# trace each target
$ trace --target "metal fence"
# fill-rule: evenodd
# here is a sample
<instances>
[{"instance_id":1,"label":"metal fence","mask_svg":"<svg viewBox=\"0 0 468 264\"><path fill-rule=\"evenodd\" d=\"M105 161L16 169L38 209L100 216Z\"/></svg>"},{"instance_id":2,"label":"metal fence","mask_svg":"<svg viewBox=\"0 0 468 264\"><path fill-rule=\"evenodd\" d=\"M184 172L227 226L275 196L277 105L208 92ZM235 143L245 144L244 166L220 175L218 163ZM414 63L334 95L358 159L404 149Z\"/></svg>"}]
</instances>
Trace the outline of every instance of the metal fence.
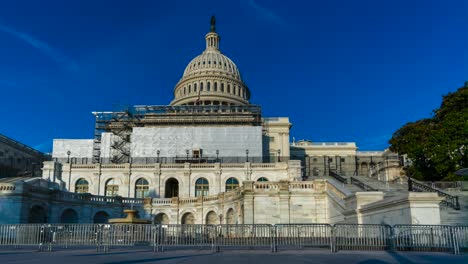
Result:
<instances>
[{"instance_id":1,"label":"metal fence","mask_svg":"<svg viewBox=\"0 0 468 264\"><path fill-rule=\"evenodd\" d=\"M210 249L214 251L230 248L269 249L273 252L286 249L325 248L333 252L344 250L380 250L413 251L436 251L449 252L456 254L468 250L468 226L418 225L375 225L341 224L332 225L326 224L279 224L275 225L259 224L213 225L121 225L99 224L14 224L9 225L0 225L0 246L17 248L22 247L37 247L39 251L76 247L92 247L99 251L107 251L116 247L130 247L139 246L150 247L156 252L163 251L167 248L189 248Z\"/></svg>"}]
</instances>

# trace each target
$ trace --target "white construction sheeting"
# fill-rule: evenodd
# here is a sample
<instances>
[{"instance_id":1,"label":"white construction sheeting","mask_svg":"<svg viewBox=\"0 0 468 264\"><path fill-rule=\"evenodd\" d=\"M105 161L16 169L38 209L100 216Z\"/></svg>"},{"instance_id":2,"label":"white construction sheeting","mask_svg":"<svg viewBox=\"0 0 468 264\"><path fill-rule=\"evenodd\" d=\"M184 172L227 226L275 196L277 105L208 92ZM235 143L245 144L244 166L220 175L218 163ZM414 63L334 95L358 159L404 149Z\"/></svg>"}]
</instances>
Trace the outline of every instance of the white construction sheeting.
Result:
<instances>
[{"instance_id":1,"label":"white construction sheeting","mask_svg":"<svg viewBox=\"0 0 468 264\"><path fill-rule=\"evenodd\" d=\"M250 157L262 157L262 126L227 126L225 127L167 127L163 128L153 127L134 127L131 139L131 153L132 157L155 157L158 149L161 157L185 157L187 149L192 156L192 150L202 149L204 157L216 157L216 150L219 150L219 157L245 157L248 148Z\"/></svg>"},{"instance_id":2,"label":"white construction sheeting","mask_svg":"<svg viewBox=\"0 0 468 264\"><path fill-rule=\"evenodd\" d=\"M70 151L70 157L77 158L92 158L93 154L93 139L53 139L53 149L52 158L68 158L67 152Z\"/></svg>"}]
</instances>

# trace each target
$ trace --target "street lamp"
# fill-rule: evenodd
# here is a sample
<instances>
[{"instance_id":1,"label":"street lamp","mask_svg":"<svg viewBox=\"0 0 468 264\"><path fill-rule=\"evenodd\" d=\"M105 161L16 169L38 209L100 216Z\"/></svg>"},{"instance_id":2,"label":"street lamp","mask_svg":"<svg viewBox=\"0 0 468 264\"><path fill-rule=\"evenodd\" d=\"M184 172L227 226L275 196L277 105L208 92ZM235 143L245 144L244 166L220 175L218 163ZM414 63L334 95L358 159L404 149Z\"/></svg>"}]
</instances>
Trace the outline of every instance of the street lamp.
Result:
<instances>
[{"instance_id":1,"label":"street lamp","mask_svg":"<svg viewBox=\"0 0 468 264\"><path fill-rule=\"evenodd\" d=\"M67 163L70 163L70 156L71 152L69 149L67 152L68 159L67 157Z\"/></svg>"},{"instance_id":2,"label":"street lamp","mask_svg":"<svg viewBox=\"0 0 468 264\"><path fill-rule=\"evenodd\" d=\"M156 151L157 157L157 163L159 163L160 150L159 149Z\"/></svg>"},{"instance_id":3,"label":"street lamp","mask_svg":"<svg viewBox=\"0 0 468 264\"><path fill-rule=\"evenodd\" d=\"M278 162L282 161L281 160L280 156L281 154L281 150L279 149L277 150L278 156Z\"/></svg>"},{"instance_id":4,"label":"street lamp","mask_svg":"<svg viewBox=\"0 0 468 264\"><path fill-rule=\"evenodd\" d=\"M217 148L216 153L216 157L217 155L216 161L219 162L219 151Z\"/></svg>"},{"instance_id":5,"label":"street lamp","mask_svg":"<svg viewBox=\"0 0 468 264\"><path fill-rule=\"evenodd\" d=\"M249 151L250 150L246 149L246 162L248 162L249 161L248 157Z\"/></svg>"}]
</instances>

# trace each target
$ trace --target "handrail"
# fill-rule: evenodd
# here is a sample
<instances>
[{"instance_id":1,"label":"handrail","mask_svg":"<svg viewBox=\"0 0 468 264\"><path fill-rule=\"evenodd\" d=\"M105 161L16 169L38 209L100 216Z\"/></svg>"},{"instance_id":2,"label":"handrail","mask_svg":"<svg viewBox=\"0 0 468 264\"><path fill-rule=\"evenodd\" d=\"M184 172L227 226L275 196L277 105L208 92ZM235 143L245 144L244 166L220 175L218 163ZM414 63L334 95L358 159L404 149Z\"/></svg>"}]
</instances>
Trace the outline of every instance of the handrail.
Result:
<instances>
[{"instance_id":1,"label":"handrail","mask_svg":"<svg viewBox=\"0 0 468 264\"><path fill-rule=\"evenodd\" d=\"M440 196L444 198L441 202L442 205L452 208L456 210L460 210L459 197L457 196L451 195L447 193L422 183L410 178L408 178L409 189L410 191L425 192L435 192Z\"/></svg>"},{"instance_id":2,"label":"handrail","mask_svg":"<svg viewBox=\"0 0 468 264\"><path fill-rule=\"evenodd\" d=\"M351 184L353 184L355 185L363 190L368 191L378 191L378 190L363 182L357 179L358 178L351 177Z\"/></svg>"},{"instance_id":3,"label":"handrail","mask_svg":"<svg viewBox=\"0 0 468 264\"><path fill-rule=\"evenodd\" d=\"M329 172L329 176L331 176L337 180L342 183L346 183L345 184L347 183L347 179L343 177L335 172L331 170Z\"/></svg>"}]
</instances>

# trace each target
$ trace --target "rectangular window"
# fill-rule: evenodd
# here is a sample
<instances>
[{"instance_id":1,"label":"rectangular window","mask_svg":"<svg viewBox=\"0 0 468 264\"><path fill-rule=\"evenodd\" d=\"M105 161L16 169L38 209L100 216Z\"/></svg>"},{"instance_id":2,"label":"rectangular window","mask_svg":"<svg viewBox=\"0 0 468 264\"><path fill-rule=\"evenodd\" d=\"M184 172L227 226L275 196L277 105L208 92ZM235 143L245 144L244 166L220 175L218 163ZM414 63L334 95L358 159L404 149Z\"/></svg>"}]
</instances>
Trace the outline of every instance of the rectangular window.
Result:
<instances>
[{"instance_id":1,"label":"rectangular window","mask_svg":"<svg viewBox=\"0 0 468 264\"><path fill-rule=\"evenodd\" d=\"M344 163L345 162L345 158L341 158L341 162Z\"/></svg>"}]
</instances>

